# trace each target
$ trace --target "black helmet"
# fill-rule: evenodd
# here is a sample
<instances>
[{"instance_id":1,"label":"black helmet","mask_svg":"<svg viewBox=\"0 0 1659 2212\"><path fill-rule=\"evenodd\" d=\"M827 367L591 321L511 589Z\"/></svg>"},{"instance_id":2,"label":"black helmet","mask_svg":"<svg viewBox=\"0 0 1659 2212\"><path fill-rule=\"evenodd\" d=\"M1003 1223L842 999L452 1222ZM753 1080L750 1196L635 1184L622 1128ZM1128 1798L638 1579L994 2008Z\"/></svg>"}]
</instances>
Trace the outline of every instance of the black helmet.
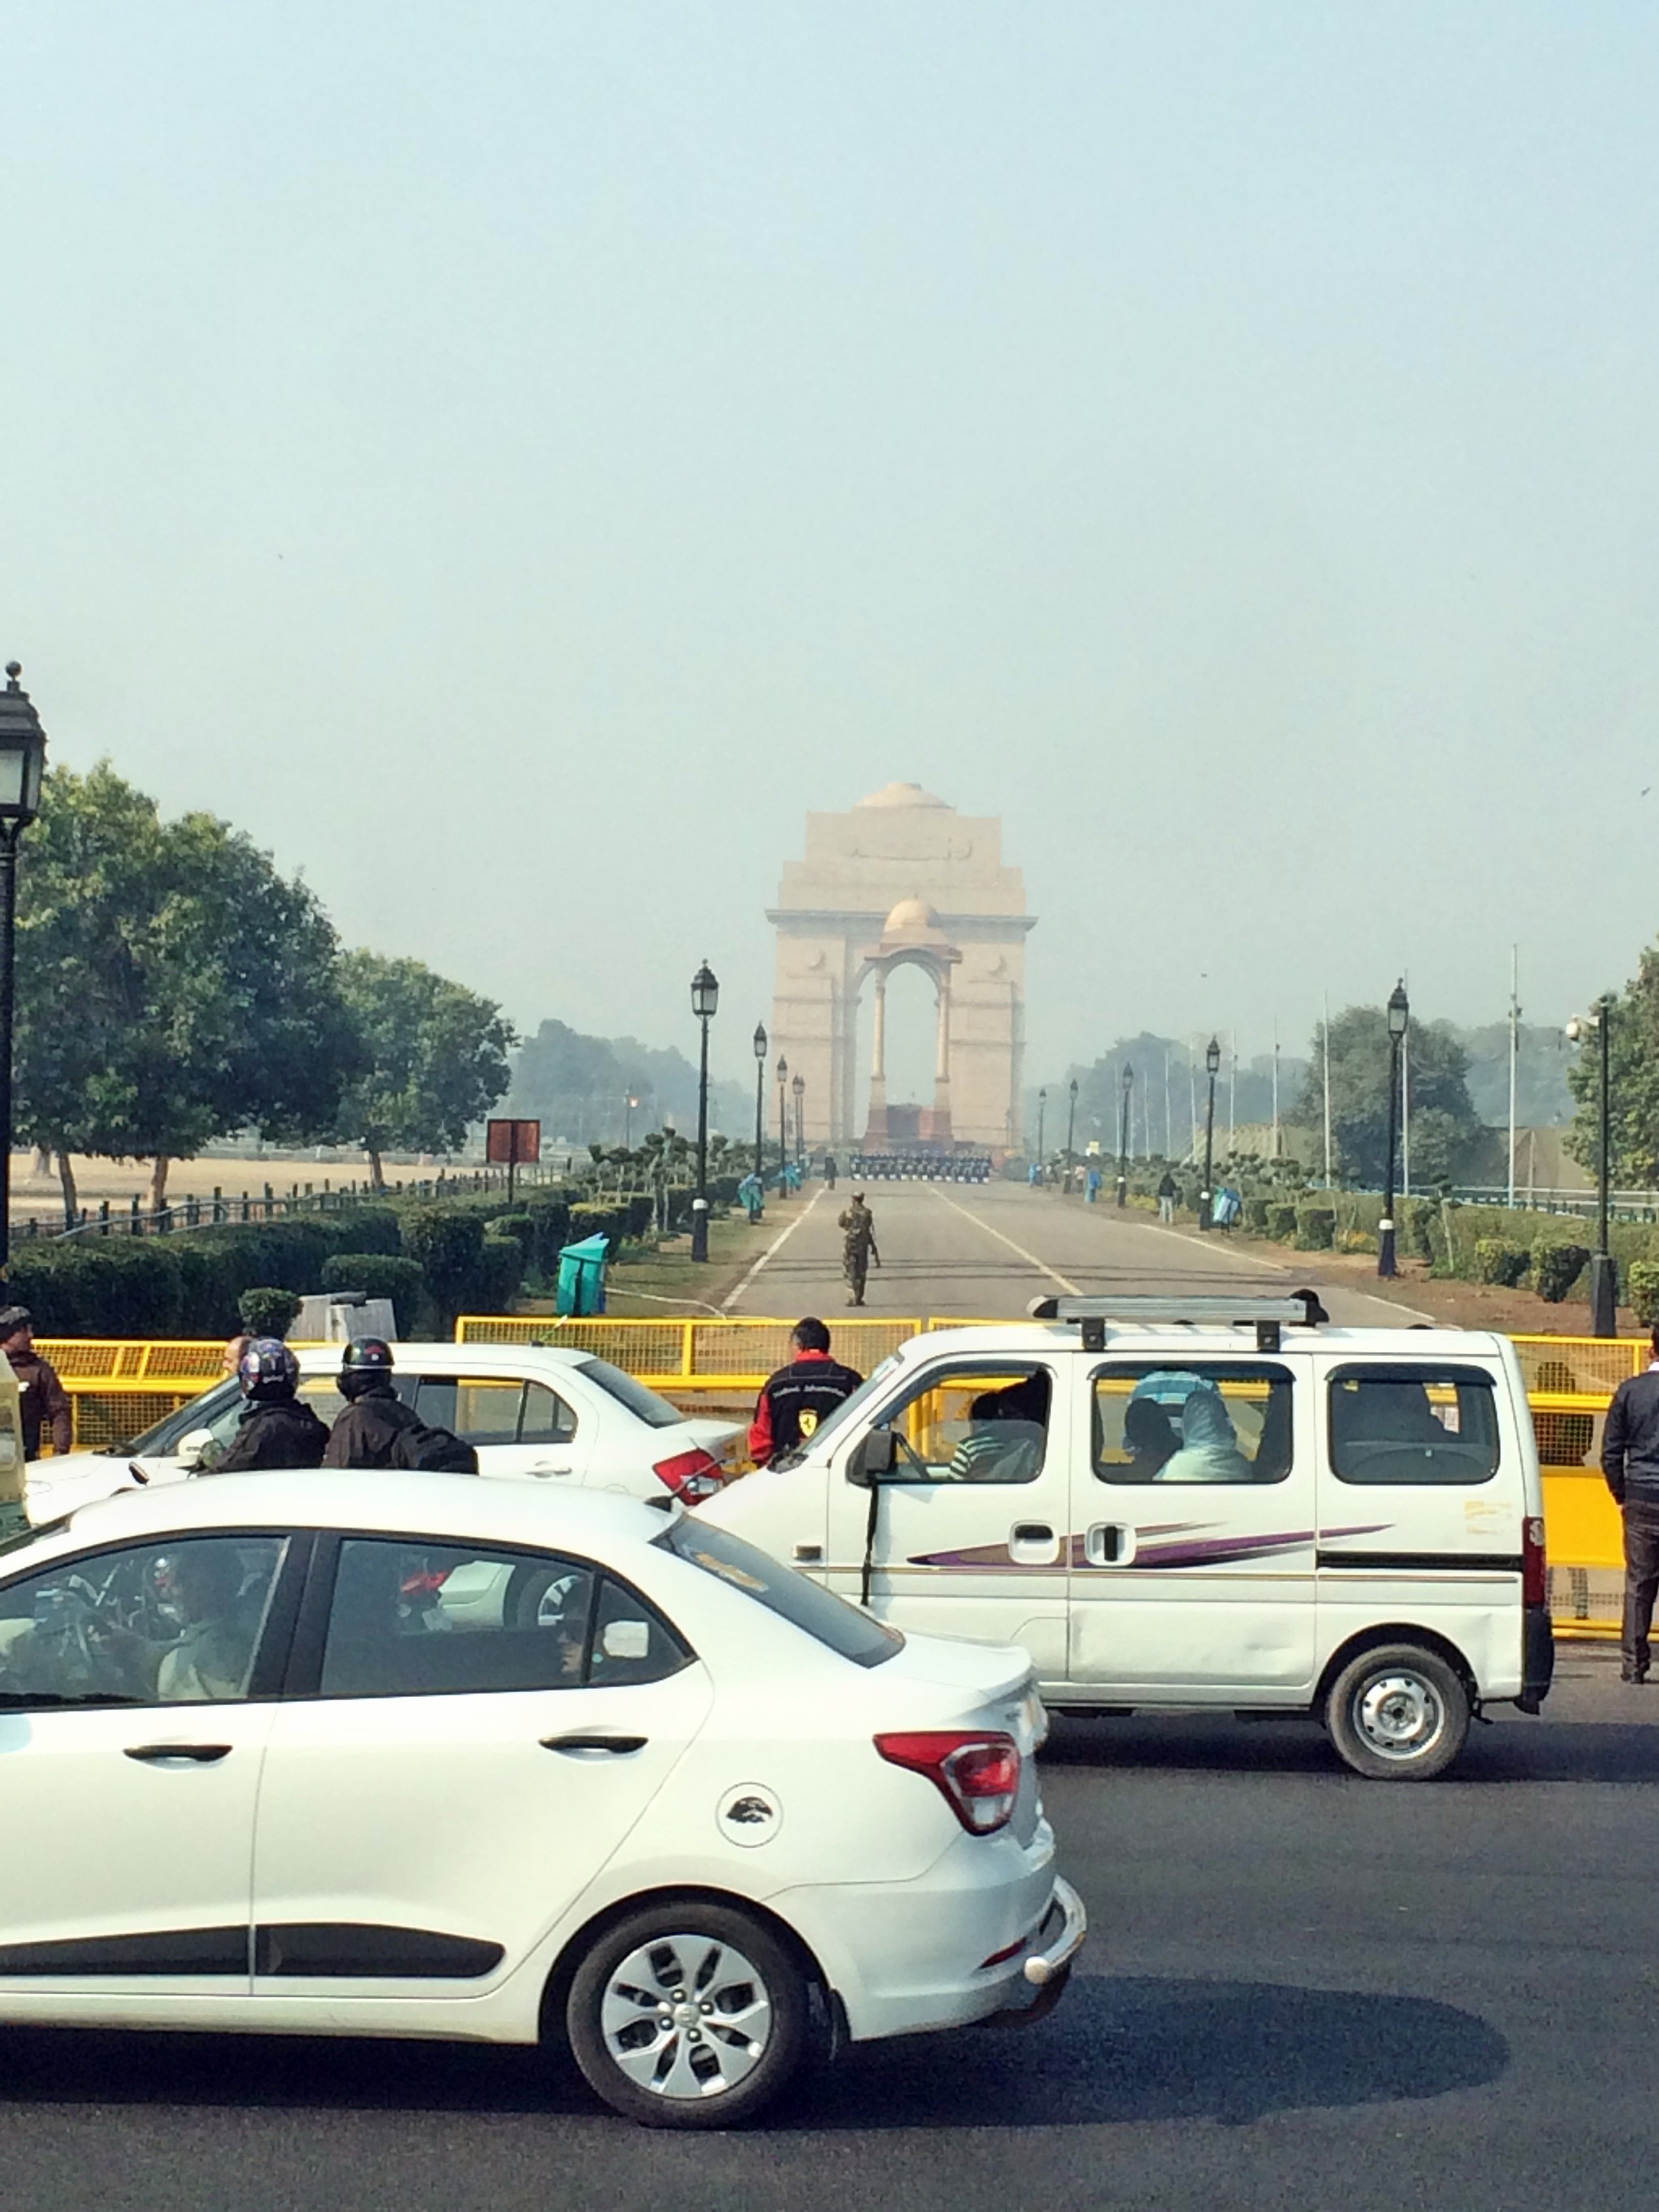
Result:
<instances>
[{"instance_id":1,"label":"black helmet","mask_svg":"<svg viewBox=\"0 0 1659 2212\"><path fill-rule=\"evenodd\" d=\"M342 1394L349 1401L376 1390L389 1392L394 1363L391 1347L385 1340L376 1338L350 1340L343 1351L338 1383Z\"/></svg>"},{"instance_id":2,"label":"black helmet","mask_svg":"<svg viewBox=\"0 0 1659 2212\"><path fill-rule=\"evenodd\" d=\"M299 1379L299 1365L293 1351L281 1340L266 1337L249 1340L238 1361L237 1373L244 1397L265 1402L293 1396Z\"/></svg>"}]
</instances>

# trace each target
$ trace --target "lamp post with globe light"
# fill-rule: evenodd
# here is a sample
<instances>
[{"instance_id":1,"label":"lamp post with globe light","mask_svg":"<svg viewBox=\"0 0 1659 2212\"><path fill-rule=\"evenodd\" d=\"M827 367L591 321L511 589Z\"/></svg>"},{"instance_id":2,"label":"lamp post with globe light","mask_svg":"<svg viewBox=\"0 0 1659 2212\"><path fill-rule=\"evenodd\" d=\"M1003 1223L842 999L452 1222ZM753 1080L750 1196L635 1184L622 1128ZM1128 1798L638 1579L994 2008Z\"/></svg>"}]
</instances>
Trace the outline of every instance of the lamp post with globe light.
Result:
<instances>
[{"instance_id":1,"label":"lamp post with globe light","mask_svg":"<svg viewBox=\"0 0 1659 2212\"><path fill-rule=\"evenodd\" d=\"M787 1187L786 1172L788 1158L787 1110L788 1066L786 1055L779 1054L775 1070L778 1096L778 1118L780 1148L780 1196L785 1194Z\"/></svg>"},{"instance_id":2,"label":"lamp post with globe light","mask_svg":"<svg viewBox=\"0 0 1659 2212\"><path fill-rule=\"evenodd\" d=\"M1207 1076L1207 1095L1203 1187L1200 1193L1199 1229L1206 1232L1213 1226L1212 1158L1216 1083L1221 1060L1221 1049L1218 1039L1212 1036L1206 1048L1205 1056Z\"/></svg>"},{"instance_id":3,"label":"lamp post with globe light","mask_svg":"<svg viewBox=\"0 0 1659 2212\"><path fill-rule=\"evenodd\" d=\"M768 1034L763 1024L757 1022L752 1041L757 1068L756 1118L755 1122L755 1175L763 1188L763 1092L765 1066L769 1048Z\"/></svg>"},{"instance_id":4,"label":"lamp post with globe light","mask_svg":"<svg viewBox=\"0 0 1659 2212\"><path fill-rule=\"evenodd\" d=\"M1613 996L1609 992L1595 1003L1590 1015L1571 1018L1565 1032L1571 1042L1581 1045L1594 1032L1599 1042L1598 1139L1598 1205L1596 1249L1591 1255L1589 1288L1592 1334L1598 1338L1614 1338L1617 1334L1617 1270L1609 1249L1611 1153L1610 1060Z\"/></svg>"},{"instance_id":5,"label":"lamp post with globe light","mask_svg":"<svg viewBox=\"0 0 1659 2212\"><path fill-rule=\"evenodd\" d=\"M1038 1108L1038 1120L1036 1149L1039 1183L1046 1181L1044 1146L1044 1125L1046 1111L1046 1086L1040 1088L1037 1094Z\"/></svg>"},{"instance_id":6,"label":"lamp post with globe light","mask_svg":"<svg viewBox=\"0 0 1659 2212\"><path fill-rule=\"evenodd\" d=\"M1117 1206L1121 1208L1127 1205L1127 1176L1128 1128L1132 1093L1134 1078L1132 1065L1126 1063L1122 1071L1121 1084L1122 1090L1120 1123L1120 1143L1116 1196Z\"/></svg>"},{"instance_id":7,"label":"lamp post with globe light","mask_svg":"<svg viewBox=\"0 0 1659 2212\"><path fill-rule=\"evenodd\" d=\"M795 1154L798 1166L804 1168L805 1161L804 1141L804 1097L806 1086L804 1077L798 1072L792 1079L791 1089L794 1104Z\"/></svg>"},{"instance_id":8,"label":"lamp post with globe light","mask_svg":"<svg viewBox=\"0 0 1659 2212\"><path fill-rule=\"evenodd\" d=\"M1379 1225L1377 1274L1381 1278L1395 1278L1397 1273L1395 1231L1394 1206L1401 1049L1409 1024L1409 1005L1402 978L1396 985L1387 1003L1386 1015L1389 1051L1389 1078L1383 1206Z\"/></svg>"},{"instance_id":9,"label":"lamp post with globe light","mask_svg":"<svg viewBox=\"0 0 1659 2212\"><path fill-rule=\"evenodd\" d=\"M705 959L693 979L691 988L694 1012L700 1022L701 1038L696 1156L696 1186L692 1205L692 1261L705 1263L708 1258L707 1181L709 1026L717 1009L719 985Z\"/></svg>"},{"instance_id":10,"label":"lamp post with globe light","mask_svg":"<svg viewBox=\"0 0 1659 2212\"><path fill-rule=\"evenodd\" d=\"M10 1160L13 1129L13 1060L17 850L21 836L39 815L46 746L46 732L27 693L20 687L21 663L7 663L5 689L0 692L0 1281L9 1274Z\"/></svg>"},{"instance_id":11,"label":"lamp post with globe light","mask_svg":"<svg viewBox=\"0 0 1659 2212\"><path fill-rule=\"evenodd\" d=\"M1068 1084L1068 1114L1066 1152L1066 1190L1068 1194L1072 1186L1074 1164L1074 1134L1076 1108L1079 1088L1078 1081L1074 1077Z\"/></svg>"}]
</instances>

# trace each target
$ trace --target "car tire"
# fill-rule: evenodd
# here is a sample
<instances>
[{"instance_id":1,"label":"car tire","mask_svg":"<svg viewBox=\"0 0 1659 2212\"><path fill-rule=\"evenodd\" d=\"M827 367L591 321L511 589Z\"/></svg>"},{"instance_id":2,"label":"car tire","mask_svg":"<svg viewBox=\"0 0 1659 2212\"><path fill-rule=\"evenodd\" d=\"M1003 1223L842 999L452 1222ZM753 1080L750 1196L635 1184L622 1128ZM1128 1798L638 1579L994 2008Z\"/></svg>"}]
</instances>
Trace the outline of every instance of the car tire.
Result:
<instances>
[{"instance_id":1,"label":"car tire","mask_svg":"<svg viewBox=\"0 0 1659 2212\"><path fill-rule=\"evenodd\" d=\"M608 1929L586 1954L572 1978L565 2009L566 2033L576 2063L594 2093L616 2111L646 2125L665 2128L719 2128L735 2124L757 2113L796 2073L807 2047L811 2013L809 1981L786 1947L762 1920L739 1909L695 1899L642 1909Z\"/></svg>"},{"instance_id":2,"label":"car tire","mask_svg":"<svg viewBox=\"0 0 1659 2212\"><path fill-rule=\"evenodd\" d=\"M1455 1669L1437 1654L1421 1647L1402 1644L1375 1648L1357 1656L1337 1675L1326 1700L1323 1720L1338 1753L1353 1771L1367 1778L1425 1782L1442 1773L1460 1755L1468 1735L1472 1711L1468 1690Z\"/></svg>"}]
</instances>

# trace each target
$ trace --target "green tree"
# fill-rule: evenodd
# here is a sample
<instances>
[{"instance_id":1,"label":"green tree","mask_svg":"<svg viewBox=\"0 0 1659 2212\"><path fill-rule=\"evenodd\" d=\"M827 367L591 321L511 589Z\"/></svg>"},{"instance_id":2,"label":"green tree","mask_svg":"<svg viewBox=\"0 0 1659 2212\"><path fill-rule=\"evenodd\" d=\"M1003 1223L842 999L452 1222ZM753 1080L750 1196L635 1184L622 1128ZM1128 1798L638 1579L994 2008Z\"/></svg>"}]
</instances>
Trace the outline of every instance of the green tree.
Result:
<instances>
[{"instance_id":1,"label":"green tree","mask_svg":"<svg viewBox=\"0 0 1659 2212\"><path fill-rule=\"evenodd\" d=\"M1332 1133L1343 1179L1374 1188L1384 1182L1391 1055L1384 1008L1350 1006L1329 1024ZM1468 1091L1468 1057L1449 1024L1413 1023L1409 1038L1413 1184L1430 1185L1455 1180L1461 1155L1480 1126ZM1323 1024L1316 1027L1309 1079L1285 1119L1311 1129L1323 1126Z\"/></svg>"},{"instance_id":2,"label":"green tree","mask_svg":"<svg viewBox=\"0 0 1659 2212\"><path fill-rule=\"evenodd\" d=\"M1609 1038L1609 1092L1612 1181L1627 1187L1650 1188L1659 1183L1659 945L1642 951L1637 975L1613 1000ZM1586 1033L1568 1071L1568 1082L1577 1108L1566 1139L1568 1151L1593 1175L1599 1172L1601 1058L1599 1036L1593 1027Z\"/></svg>"},{"instance_id":3,"label":"green tree","mask_svg":"<svg viewBox=\"0 0 1659 2212\"><path fill-rule=\"evenodd\" d=\"M195 1155L209 1139L249 1125L296 1140L322 1134L332 1125L356 1046L338 988L335 933L305 884L286 879L246 836L205 813L164 824L155 803L101 763L85 776L53 769L20 872L16 1127L20 1135L58 1154L68 1218L76 1208L70 1152L152 1159L152 1204L164 1204L168 1161Z\"/></svg>"},{"instance_id":4,"label":"green tree","mask_svg":"<svg viewBox=\"0 0 1659 2212\"><path fill-rule=\"evenodd\" d=\"M382 1157L387 1150L453 1151L464 1142L468 1125L482 1118L507 1090L509 1079L507 1055L518 1039L499 1006L439 975L419 962L357 951L344 956L339 969L341 986L358 1041L358 1073L344 1095L338 1124L343 1140L360 1144L368 1155L374 1188L384 1188Z\"/></svg>"}]
</instances>

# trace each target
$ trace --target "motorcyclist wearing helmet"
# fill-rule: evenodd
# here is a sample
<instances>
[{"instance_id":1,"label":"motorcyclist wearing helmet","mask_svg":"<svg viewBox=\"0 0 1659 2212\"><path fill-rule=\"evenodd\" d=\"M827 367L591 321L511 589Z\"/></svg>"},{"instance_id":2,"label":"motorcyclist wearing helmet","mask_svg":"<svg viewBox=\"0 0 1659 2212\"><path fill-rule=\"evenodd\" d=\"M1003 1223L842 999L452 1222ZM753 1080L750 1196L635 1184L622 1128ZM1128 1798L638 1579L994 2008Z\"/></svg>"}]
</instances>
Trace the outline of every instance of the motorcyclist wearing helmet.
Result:
<instances>
[{"instance_id":1,"label":"motorcyclist wearing helmet","mask_svg":"<svg viewBox=\"0 0 1659 2212\"><path fill-rule=\"evenodd\" d=\"M385 1468L392 1465L395 1440L404 1429L420 1425L416 1412L397 1396L392 1379L393 1360L390 1346L376 1337L349 1341L343 1354L337 1387L348 1402L333 1424L321 1464L335 1468Z\"/></svg>"},{"instance_id":2,"label":"motorcyclist wearing helmet","mask_svg":"<svg viewBox=\"0 0 1659 2212\"><path fill-rule=\"evenodd\" d=\"M295 1354L284 1342L270 1337L248 1340L238 1360L237 1372L245 1402L237 1431L216 1467L216 1472L319 1467L329 1439L329 1431L310 1407L296 1399L299 1370Z\"/></svg>"}]
</instances>

